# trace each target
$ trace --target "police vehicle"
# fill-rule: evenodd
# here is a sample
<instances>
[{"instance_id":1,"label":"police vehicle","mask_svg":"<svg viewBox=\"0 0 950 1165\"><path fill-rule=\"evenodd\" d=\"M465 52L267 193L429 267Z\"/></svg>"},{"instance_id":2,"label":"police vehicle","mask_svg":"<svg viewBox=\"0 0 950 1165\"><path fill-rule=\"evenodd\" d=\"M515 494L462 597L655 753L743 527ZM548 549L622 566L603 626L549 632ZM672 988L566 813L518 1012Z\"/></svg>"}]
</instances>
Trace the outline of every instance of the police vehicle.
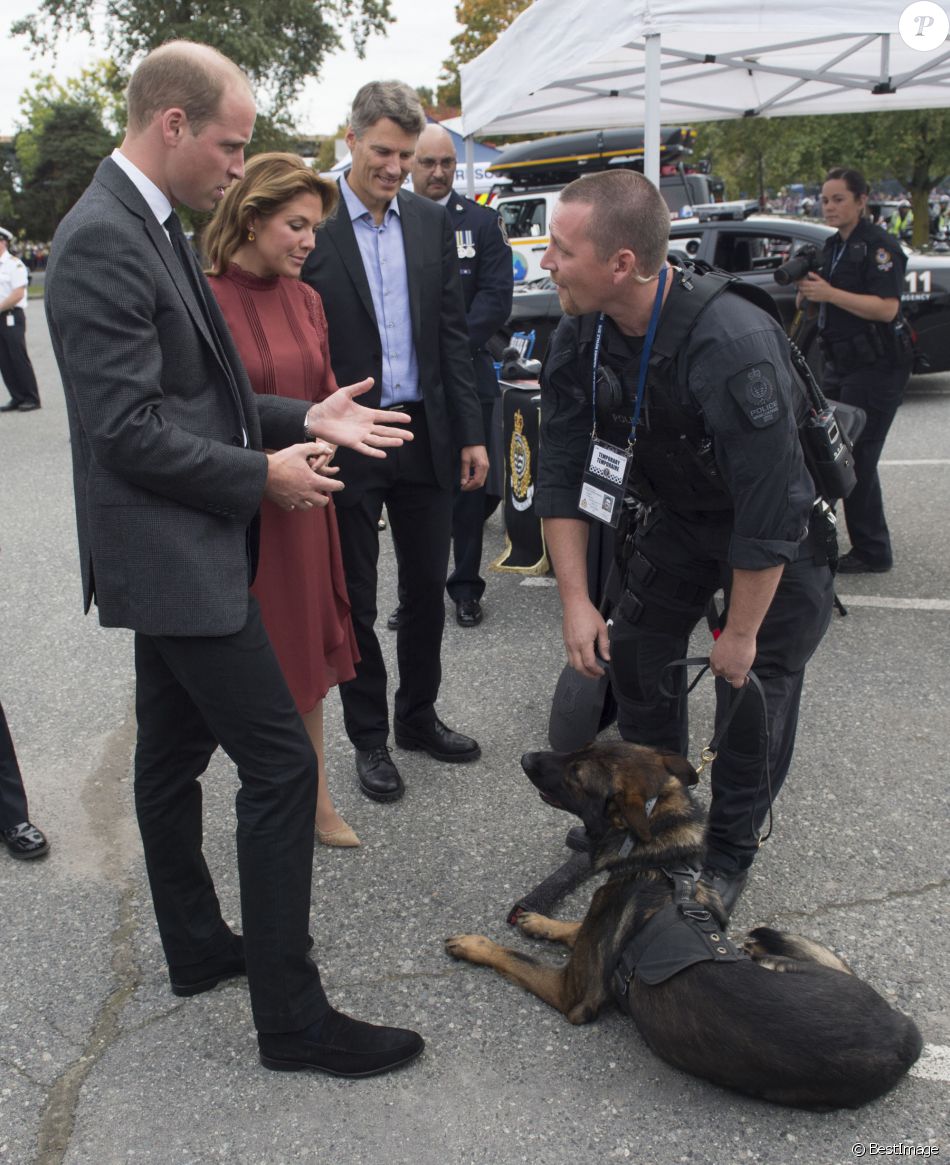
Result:
<instances>
[{"instance_id":1,"label":"police vehicle","mask_svg":"<svg viewBox=\"0 0 950 1165\"><path fill-rule=\"evenodd\" d=\"M775 281L774 272L809 246L820 251L833 229L818 221L757 213L759 207L754 201L696 206L694 216L671 223L670 254L689 260L700 260L761 286L772 295L788 328L795 314L795 283L783 286ZM950 256L916 251L904 245L908 260L902 303L903 313L915 334L918 359L914 370L940 372L950 369ZM540 357L561 315L556 290L548 280L529 286L516 287L509 326L512 331L536 330L535 357ZM820 368L815 321L800 333L799 343L813 368Z\"/></svg>"}]
</instances>

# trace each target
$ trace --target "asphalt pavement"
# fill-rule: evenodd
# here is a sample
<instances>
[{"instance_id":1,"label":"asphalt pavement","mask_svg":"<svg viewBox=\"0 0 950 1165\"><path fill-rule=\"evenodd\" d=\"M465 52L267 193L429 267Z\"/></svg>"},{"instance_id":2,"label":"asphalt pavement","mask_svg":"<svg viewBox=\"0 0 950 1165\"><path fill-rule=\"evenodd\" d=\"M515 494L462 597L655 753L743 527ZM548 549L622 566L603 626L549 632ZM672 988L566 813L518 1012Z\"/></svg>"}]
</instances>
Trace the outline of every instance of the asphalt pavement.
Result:
<instances>
[{"instance_id":1,"label":"asphalt pavement","mask_svg":"<svg viewBox=\"0 0 950 1165\"><path fill-rule=\"evenodd\" d=\"M915 1017L928 1047L920 1064L890 1095L860 1110L819 1114L786 1109L727 1093L668 1067L648 1050L630 1021L611 1010L580 1028L487 970L452 961L442 950L445 936L476 931L539 953L504 923L511 904L564 860L565 815L542 804L520 771L520 754L545 746L550 698L563 661L558 595L551 579L490 573L482 626L467 630L447 620L440 715L448 724L478 737L484 754L476 764L453 766L394 750L409 791L396 805L371 804L358 791L336 697L327 699L328 766L334 799L365 844L352 852L316 847L311 927L326 989L334 1004L362 1018L418 1028L428 1041L424 1056L403 1071L359 1082L268 1071L259 1066L246 988L239 979L190 1000L170 995L133 816L130 774L134 732L132 636L82 616L66 413L39 300L28 306L29 345L44 396L41 412L0 415L0 694L14 735L35 821L52 840L49 858L27 864L0 852L0 1165L166 1165L322 1163L329 1165L566 1165L574 1163L825 1165L878 1156L950 1155L947 868L950 713L950 374L916 379L891 433L881 471L898 562L890 574L841 579L847 617L837 617L808 671L795 762L732 930L761 923L799 931L831 946L892 1003ZM219 753L204 778L206 850L228 921L239 928L233 801L238 783L231 763ZM711 684L693 696L691 760L711 735ZM394 563L388 534L382 535L381 612L395 602ZM497 515L488 526L487 553L496 558L505 539ZM592 890L588 884L557 912L579 917ZM395 637L380 632L391 656Z\"/></svg>"}]
</instances>

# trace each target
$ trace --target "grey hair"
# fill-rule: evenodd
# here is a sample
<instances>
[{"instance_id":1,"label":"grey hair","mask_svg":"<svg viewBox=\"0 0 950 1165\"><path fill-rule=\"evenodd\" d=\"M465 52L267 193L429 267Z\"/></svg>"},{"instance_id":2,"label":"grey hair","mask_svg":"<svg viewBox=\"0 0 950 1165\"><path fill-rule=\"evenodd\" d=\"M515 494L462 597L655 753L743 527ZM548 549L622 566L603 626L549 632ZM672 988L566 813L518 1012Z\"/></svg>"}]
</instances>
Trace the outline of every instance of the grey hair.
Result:
<instances>
[{"instance_id":1,"label":"grey hair","mask_svg":"<svg viewBox=\"0 0 950 1165\"><path fill-rule=\"evenodd\" d=\"M418 136L426 126L426 117L417 93L405 83L393 80L369 82L359 90L353 102L350 117L350 126L358 139L371 127L382 118L392 120L407 134Z\"/></svg>"}]
</instances>

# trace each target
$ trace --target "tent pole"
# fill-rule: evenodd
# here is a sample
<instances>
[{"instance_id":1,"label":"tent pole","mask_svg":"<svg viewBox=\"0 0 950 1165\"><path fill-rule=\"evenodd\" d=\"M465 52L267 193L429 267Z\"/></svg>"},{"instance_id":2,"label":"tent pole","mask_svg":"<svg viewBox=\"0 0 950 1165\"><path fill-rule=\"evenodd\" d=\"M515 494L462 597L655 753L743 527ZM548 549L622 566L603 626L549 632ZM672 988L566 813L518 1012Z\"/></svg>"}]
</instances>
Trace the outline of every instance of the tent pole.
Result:
<instances>
[{"instance_id":1,"label":"tent pole","mask_svg":"<svg viewBox=\"0 0 950 1165\"><path fill-rule=\"evenodd\" d=\"M465 146L465 156L467 171L467 194L469 198L474 200L475 196L475 177L474 154L474 138L471 134L464 138Z\"/></svg>"},{"instance_id":2,"label":"tent pole","mask_svg":"<svg viewBox=\"0 0 950 1165\"><path fill-rule=\"evenodd\" d=\"M645 108L644 131L644 172L646 177L658 187L660 178L660 87L661 65L661 34L648 34L645 38Z\"/></svg>"}]
</instances>

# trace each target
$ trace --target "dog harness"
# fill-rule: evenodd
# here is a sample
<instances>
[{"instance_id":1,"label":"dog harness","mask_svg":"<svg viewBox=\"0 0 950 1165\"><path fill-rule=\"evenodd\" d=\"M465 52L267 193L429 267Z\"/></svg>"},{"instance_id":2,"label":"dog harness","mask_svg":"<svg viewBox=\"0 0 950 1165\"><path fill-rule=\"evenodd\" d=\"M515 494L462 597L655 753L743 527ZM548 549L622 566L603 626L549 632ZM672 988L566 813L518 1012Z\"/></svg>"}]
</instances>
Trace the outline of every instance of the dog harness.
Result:
<instances>
[{"instance_id":1,"label":"dog harness","mask_svg":"<svg viewBox=\"0 0 950 1165\"><path fill-rule=\"evenodd\" d=\"M726 937L713 914L694 899L694 889L698 871L687 866L661 870L674 885L674 900L652 916L641 930L628 941L622 951L612 977L612 985L618 1004L622 1007L629 1007L629 985L634 976L651 986L664 982L686 968L701 961L736 962L747 957L733 941Z\"/></svg>"}]
</instances>

